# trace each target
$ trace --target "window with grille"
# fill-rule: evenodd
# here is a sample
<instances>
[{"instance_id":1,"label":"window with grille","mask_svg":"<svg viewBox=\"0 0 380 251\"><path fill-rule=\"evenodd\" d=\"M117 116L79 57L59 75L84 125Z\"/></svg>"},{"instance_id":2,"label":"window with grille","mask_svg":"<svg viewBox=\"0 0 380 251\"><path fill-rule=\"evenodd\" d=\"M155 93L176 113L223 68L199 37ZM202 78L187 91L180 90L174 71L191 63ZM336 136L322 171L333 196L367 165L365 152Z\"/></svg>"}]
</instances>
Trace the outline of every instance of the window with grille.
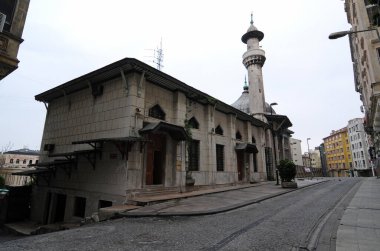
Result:
<instances>
[{"instance_id":1,"label":"window with grille","mask_svg":"<svg viewBox=\"0 0 380 251\"><path fill-rule=\"evenodd\" d=\"M223 130L221 126L219 125L218 125L215 130L215 133L221 135L223 135Z\"/></svg>"},{"instance_id":2,"label":"window with grille","mask_svg":"<svg viewBox=\"0 0 380 251\"><path fill-rule=\"evenodd\" d=\"M149 109L149 116L155 118L162 120L166 120L165 119L166 114L165 113L159 105L158 104Z\"/></svg>"},{"instance_id":3,"label":"window with grille","mask_svg":"<svg viewBox=\"0 0 380 251\"><path fill-rule=\"evenodd\" d=\"M86 202L86 198L80 197L75 197L74 208L74 216L84 218L85 214Z\"/></svg>"},{"instance_id":4,"label":"window with grille","mask_svg":"<svg viewBox=\"0 0 380 251\"><path fill-rule=\"evenodd\" d=\"M199 129L199 122L195 119L197 118L193 117L188 121L188 123L190 127L195 129Z\"/></svg>"},{"instance_id":5,"label":"window with grille","mask_svg":"<svg viewBox=\"0 0 380 251\"><path fill-rule=\"evenodd\" d=\"M242 136L240 132L238 130L236 133L236 139L238 140L242 140Z\"/></svg>"},{"instance_id":6,"label":"window with grille","mask_svg":"<svg viewBox=\"0 0 380 251\"><path fill-rule=\"evenodd\" d=\"M222 145L217 144L216 147L216 159L217 167L217 171L224 171L224 146Z\"/></svg>"},{"instance_id":7,"label":"window with grille","mask_svg":"<svg viewBox=\"0 0 380 251\"><path fill-rule=\"evenodd\" d=\"M257 161L257 155L255 152L253 155L253 168L254 172L258 172Z\"/></svg>"},{"instance_id":8,"label":"window with grille","mask_svg":"<svg viewBox=\"0 0 380 251\"><path fill-rule=\"evenodd\" d=\"M0 3L0 12L5 16L5 20L3 28L4 30L9 32L11 27L17 1L13 0L1 0Z\"/></svg>"},{"instance_id":9,"label":"window with grille","mask_svg":"<svg viewBox=\"0 0 380 251\"><path fill-rule=\"evenodd\" d=\"M200 147L200 142L197 140L192 140L189 144L189 170L192 171L199 171Z\"/></svg>"}]
</instances>

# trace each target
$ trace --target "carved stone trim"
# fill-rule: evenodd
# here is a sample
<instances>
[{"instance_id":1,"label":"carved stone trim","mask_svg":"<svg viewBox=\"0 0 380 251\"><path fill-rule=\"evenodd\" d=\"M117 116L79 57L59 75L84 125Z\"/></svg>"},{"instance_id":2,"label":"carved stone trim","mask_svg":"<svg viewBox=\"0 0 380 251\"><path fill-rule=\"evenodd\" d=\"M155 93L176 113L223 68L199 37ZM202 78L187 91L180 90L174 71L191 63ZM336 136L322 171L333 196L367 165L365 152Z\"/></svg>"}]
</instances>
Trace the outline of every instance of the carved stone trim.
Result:
<instances>
[{"instance_id":1,"label":"carved stone trim","mask_svg":"<svg viewBox=\"0 0 380 251\"><path fill-rule=\"evenodd\" d=\"M4 37L1 37L0 35L0 50L5 51L7 50L8 44L8 39Z\"/></svg>"},{"instance_id":2,"label":"carved stone trim","mask_svg":"<svg viewBox=\"0 0 380 251\"><path fill-rule=\"evenodd\" d=\"M261 55L255 55L251 56L244 58L243 63L247 69L250 65L256 64L260 65L262 67L264 64L266 59L265 56Z\"/></svg>"}]
</instances>

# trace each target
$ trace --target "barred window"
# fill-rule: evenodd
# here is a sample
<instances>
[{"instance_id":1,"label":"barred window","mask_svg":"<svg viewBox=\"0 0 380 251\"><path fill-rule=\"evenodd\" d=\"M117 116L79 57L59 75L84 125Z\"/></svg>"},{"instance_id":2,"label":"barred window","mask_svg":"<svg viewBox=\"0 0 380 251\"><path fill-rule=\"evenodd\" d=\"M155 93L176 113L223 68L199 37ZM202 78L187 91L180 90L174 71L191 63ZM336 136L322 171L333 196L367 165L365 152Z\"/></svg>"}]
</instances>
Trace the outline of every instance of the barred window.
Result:
<instances>
[{"instance_id":1,"label":"barred window","mask_svg":"<svg viewBox=\"0 0 380 251\"><path fill-rule=\"evenodd\" d=\"M85 214L86 202L86 198L80 197L75 197L74 206L74 210L73 214L74 216L84 218Z\"/></svg>"},{"instance_id":2,"label":"barred window","mask_svg":"<svg viewBox=\"0 0 380 251\"><path fill-rule=\"evenodd\" d=\"M166 120L165 119L166 114L165 113L159 105L158 104L149 109L149 116L155 118L162 120Z\"/></svg>"},{"instance_id":3,"label":"barred window","mask_svg":"<svg viewBox=\"0 0 380 251\"><path fill-rule=\"evenodd\" d=\"M192 171L199 171L199 167L200 151L200 142L197 140L192 140L189 144L189 170Z\"/></svg>"},{"instance_id":4,"label":"barred window","mask_svg":"<svg viewBox=\"0 0 380 251\"><path fill-rule=\"evenodd\" d=\"M188 123L190 127L195 129L199 129L199 123L196 119L195 117L192 117L189 121Z\"/></svg>"},{"instance_id":5,"label":"barred window","mask_svg":"<svg viewBox=\"0 0 380 251\"><path fill-rule=\"evenodd\" d=\"M236 133L236 139L238 140L242 140L242 136L240 132L238 130Z\"/></svg>"},{"instance_id":6,"label":"barred window","mask_svg":"<svg viewBox=\"0 0 380 251\"><path fill-rule=\"evenodd\" d=\"M215 130L215 133L221 135L223 135L223 130L221 126L219 125L218 125Z\"/></svg>"},{"instance_id":7,"label":"barred window","mask_svg":"<svg viewBox=\"0 0 380 251\"><path fill-rule=\"evenodd\" d=\"M217 144L216 147L216 159L217 167L217 171L224 171L224 146L222 145Z\"/></svg>"},{"instance_id":8,"label":"barred window","mask_svg":"<svg viewBox=\"0 0 380 251\"><path fill-rule=\"evenodd\" d=\"M12 24L13 16L14 18L15 9L17 2L18 1L12 0L1 0L0 3L0 12L6 15L6 18L4 26L4 30L9 32Z\"/></svg>"}]
</instances>

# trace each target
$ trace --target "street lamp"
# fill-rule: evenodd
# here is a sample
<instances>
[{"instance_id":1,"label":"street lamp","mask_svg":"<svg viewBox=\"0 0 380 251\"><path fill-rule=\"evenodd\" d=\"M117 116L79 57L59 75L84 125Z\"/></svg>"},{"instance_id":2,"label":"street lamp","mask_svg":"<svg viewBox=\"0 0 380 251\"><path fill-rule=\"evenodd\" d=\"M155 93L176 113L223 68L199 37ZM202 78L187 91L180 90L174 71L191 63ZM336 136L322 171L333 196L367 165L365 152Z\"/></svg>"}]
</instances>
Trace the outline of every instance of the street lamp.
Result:
<instances>
[{"instance_id":1,"label":"street lamp","mask_svg":"<svg viewBox=\"0 0 380 251\"><path fill-rule=\"evenodd\" d=\"M276 185L279 185L279 172L277 166L277 158L276 154L277 150L276 151L275 136L273 124L273 122L272 120L271 127L273 141L274 155L274 160L276 171L275 169L276 173ZM273 111L272 106L279 105L275 102L270 104L270 108L271 116L273 115Z\"/></svg>"},{"instance_id":2,"label":"street lamp","mask_svg":"<svg viewBox=\"0 0 380 251\"><path fill-rule=\"evenodd\" d=\"M310 149L309 146L309 140L311 140L311 138L307 138L308 153L309 159L310 171L313 178L313 175L311 163Z\"/></svg>"},{"instance_id":3,"label":"street lamp","mask_svg":"<svg viewBox=\"0 0 380 251\"><path fill-rule=\"evenodd\" d=\"M379 32L377 28L370 28L370 29L354 31L342 31L331 33L328 38L331 39L335 39L343 37L347 35L353 34L356 33L371 31L376 31L378 38L380 41L380 36Z\"/></svg>"}]
</instances>

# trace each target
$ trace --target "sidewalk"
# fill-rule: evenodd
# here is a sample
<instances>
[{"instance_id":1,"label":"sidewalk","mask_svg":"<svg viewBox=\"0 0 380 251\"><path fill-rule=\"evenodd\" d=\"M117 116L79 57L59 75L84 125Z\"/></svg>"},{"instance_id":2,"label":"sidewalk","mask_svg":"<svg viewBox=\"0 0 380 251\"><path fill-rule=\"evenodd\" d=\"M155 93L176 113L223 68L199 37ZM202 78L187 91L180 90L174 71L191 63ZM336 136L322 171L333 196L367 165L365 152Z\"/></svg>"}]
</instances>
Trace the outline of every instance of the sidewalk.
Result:
<instances>
[{"instance_id":1,"label":"sidewalk","mask_svg":"<svg viewBox=\"0 0 380 251\"><path fill-rule=\"evenodd\" d=\"M376 179L375 176L364 180L344 213L338 228L336 244L336 251L373 250L380 250L380 179Z\"/></svg>"},{"instance_id":2,"label":"sidewalk","mask_svg":"<svg viewBox=\"0 0 380 251\"><path fill-rule=\"evenodd\" d=\"M280 185L276 186L274 182L266 182L264 183L260 183L246 187L241 187L237 189L220 191L216 190L203 191L202 194L190 196L190 194L184 198L175 198L166 202L155 204L124 212L117 213L117 216L132 217L157 216L193 216L219 213L235 209L271 198L293 191L297 189L283 189ZM328 181L328 179L320 178L315 178L311 180L307 179L301 180L297 179L298 189L302 188L323 182Z\"/></svg>"}]
</instances>

